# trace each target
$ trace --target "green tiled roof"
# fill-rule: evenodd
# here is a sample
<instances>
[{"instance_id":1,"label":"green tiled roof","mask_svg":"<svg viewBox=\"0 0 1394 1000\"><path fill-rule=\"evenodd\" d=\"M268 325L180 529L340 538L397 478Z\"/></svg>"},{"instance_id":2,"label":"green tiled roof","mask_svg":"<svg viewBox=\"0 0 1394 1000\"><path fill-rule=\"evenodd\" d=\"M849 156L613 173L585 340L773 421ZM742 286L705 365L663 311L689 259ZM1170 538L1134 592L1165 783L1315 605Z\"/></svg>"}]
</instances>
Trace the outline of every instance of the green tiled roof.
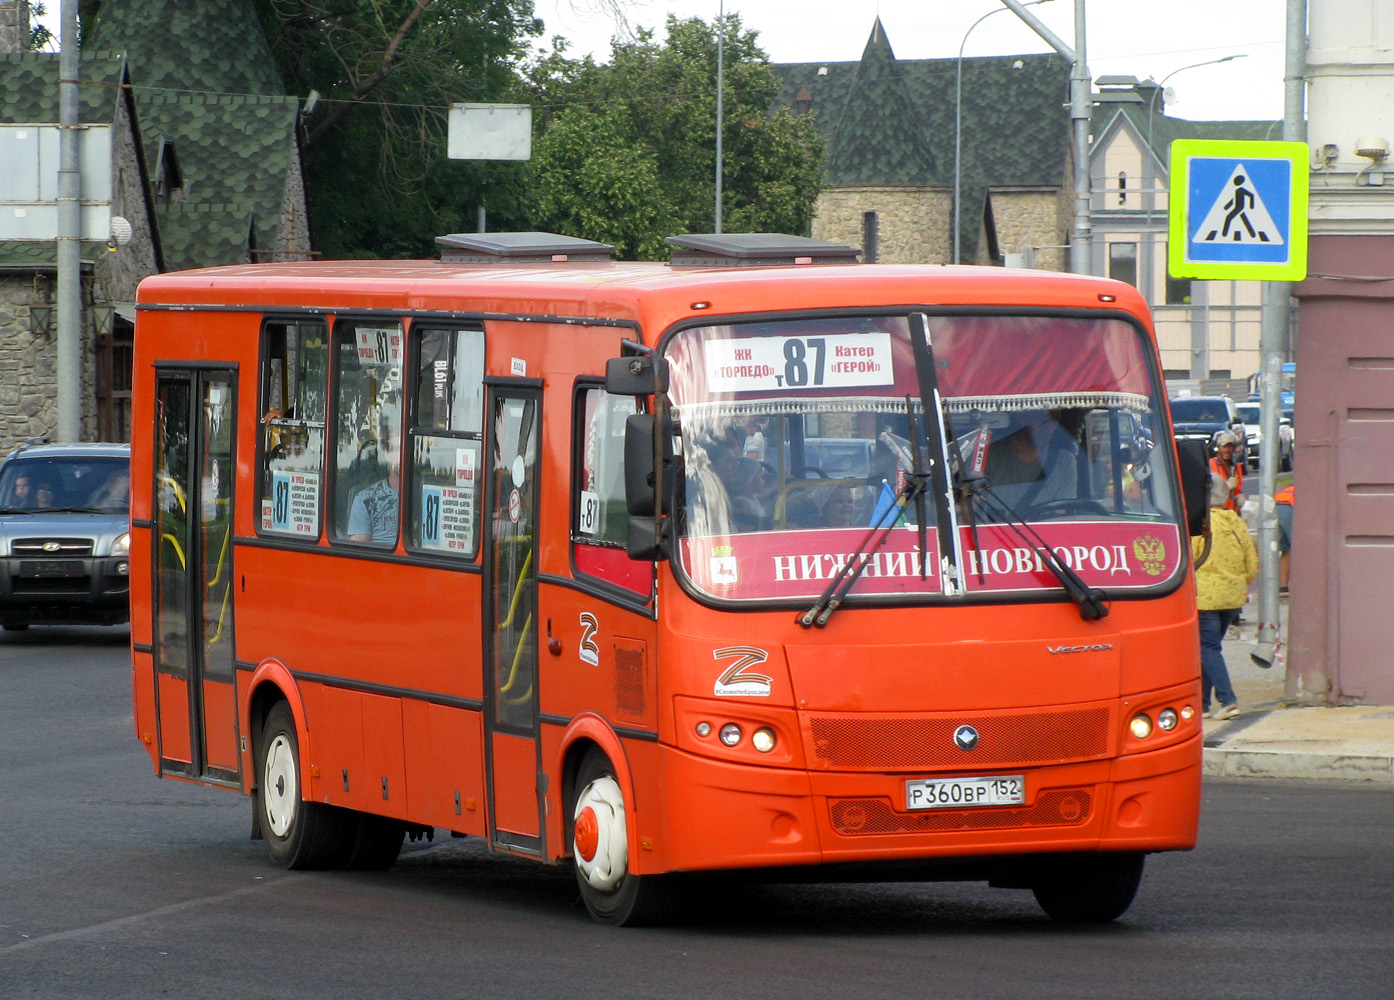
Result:
<instances>
[{"instance_id":1,"label":"green tiled roof","mask_svg":"<svg viewBox=\"0 0 1394 1000\"><path fill-rule=\"evenodd\" d=\"M235 206L219 204L200 205L186 204L156 207L166 264L172 271L234 263L244 263L249 261L248 250L252 232L252 220L249 214L239 212Z\"/></svg>"},{"instance_id":2,"label":"green tiled roof","mask_svg":"<svg viewBox=\"0 0 1394 1000\"><path fill-rule=\"evenodd\" d=\"M250 243L267 248L275 245L296 138L298 99L286 96L251 0L104 0L91 33L93 42L128 54L143 143L151 168L159 162L166 143L173 145L181 179L187 187L186 200L156 211L166 266L174 269L246 261Z\"/></svg>"},{"instance_id":3,"label":"green tiled roof","mask_svg":"<svg viewBox=\"0 0 1394 1000\"><path fill-rule=\"evenodd\" d=\"M878 18L837 119L832 125L828 142L827 183L835 187L878 185L924 185L939 174L926 139L925 128Z\"/></svg>"},{"instance_id":4,"label":"green tiled roof","mask_svg":"<svg viewBox=\"0 0 1394 1000\"><path fill-rule=\"evenodd\" d=\"M828 145L826 182L833 186L917 185L954 186L957 59L895 60L878 20L861 61L776 64L774 68L782 83L780 102L793 107L801 90L806 89ZM967 261L976 257L978 230L989 188L1058 188L1067 183L1070 124L1068 112L1069 64L1057 54L965 58L962 62L961 194L962 198L961 257Z\"/></svg>"},{"instance_id":5,"label":"green tiled roof","mask_svg":"<svg viewBox=\"0 0 1394 1000\"><path fill-rule=\"evenodd\" d=\"M26 271L46 271L56 268L57 241L0 241L0 270L15 269ZM80 241L80 261L86 265L92 265L106 250L106 244L101 241Z\"/></svg>"},{"instance_id":6,"label":"green tiled roof","mask_svg":"<svg viewBox=\"0 0 1394 1000\"><path fill-rule=\"evenodd\" d=\"M103 0L86 46L126 52L136 73L136 84L142 88L227 94L284 96L284 92L270 49L249 0Z\"/></svg>"},{"instance_id":7,"label":"green tiled roof","mask_svg":"<svg viewBox=\"0 0 1394 1000\"><path fill-rule=\"evenodd\" d=\"M56 53L27 52L0 54L0 122L22 124L57 123L59 115L58 75L59 57ZM82 56L79 91L79 117L83 122L111 124L115 119L124 62L120 56L95 50Z\"/></svg>"},{"instance_id":8,"label":"green tiled roof","mask_svg":"<svg viewBox=\"0 0 1394 1000\"><path fill-rule=\"evenodd\" d=\"M218 236L213 245L223 246L222 232L241 228L243 244L237 254L222 260L199 252L192 254L197 264L180 263L191 255L175 252L169 239L162 240L169 268L239 262L246 256L246 220L255 219L257 246L269 247L275 244L294 143L298 103L295 98L182 95L167 93L142 94L136 91L145 145L152 163L165 140L175 144L181 173L189 188L187 207L202 209L210 220L216 211L226 212L230 219L216 227Z\"/></svg>"}]
</instances>

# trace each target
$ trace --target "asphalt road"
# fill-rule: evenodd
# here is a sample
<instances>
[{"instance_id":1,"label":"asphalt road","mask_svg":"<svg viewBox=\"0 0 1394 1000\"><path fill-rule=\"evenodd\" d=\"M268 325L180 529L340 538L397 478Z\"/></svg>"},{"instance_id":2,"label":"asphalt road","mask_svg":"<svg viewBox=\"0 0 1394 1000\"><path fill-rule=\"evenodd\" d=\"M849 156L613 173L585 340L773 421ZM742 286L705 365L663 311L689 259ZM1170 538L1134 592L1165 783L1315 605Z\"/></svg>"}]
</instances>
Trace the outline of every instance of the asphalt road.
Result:
<instances>
[{"instance_id":1,"label":"asphalt road","mask_svg":"<svg viewBox=\"0 0 1394 1000\"><path fill-rule=\"evenodd\" d=\"M156 779L132 729L125 630L35 628L26 633L0 633L0 1000L28 998L488 998L683 997L704 998L1056 997L1387 998L1394 962L1394 792L1389 788L1252 780L1207 782L1200 847L1192 853L1153 857L1133 909L1116 924L1082 929L1051 924L1027 893L972 884L775 886L717 891L680 926L653 930L607 929L589 923L568 872L490 854L473 840L411 845L389 873L288 873L269 866L258 843L249 840L250 806L233 793Z\"/></svg>"}]
</instances>

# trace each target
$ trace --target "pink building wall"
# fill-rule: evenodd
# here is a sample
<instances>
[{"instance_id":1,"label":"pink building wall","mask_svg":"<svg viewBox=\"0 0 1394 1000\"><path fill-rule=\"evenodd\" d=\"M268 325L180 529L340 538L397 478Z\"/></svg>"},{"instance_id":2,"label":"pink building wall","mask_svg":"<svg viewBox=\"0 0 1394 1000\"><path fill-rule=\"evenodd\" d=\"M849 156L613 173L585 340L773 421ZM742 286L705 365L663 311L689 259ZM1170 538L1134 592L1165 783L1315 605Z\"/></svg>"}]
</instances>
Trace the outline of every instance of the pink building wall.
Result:
<instances>
[{"instance_id":1,"label":"pink building wall","mask_svg":"<svg viewBox=\"0 0 1394 1000\"><path fill-rule=\"evenodd\" d=\"M1294 534L1292 555L1288 679L1289 694L1313 695L1334 703L1394 704L1394 235L1322 235L1310 238L1309 279L1294 286L1293 294L1300 300L1297 370Z\"/></svg>"}]
</instances>

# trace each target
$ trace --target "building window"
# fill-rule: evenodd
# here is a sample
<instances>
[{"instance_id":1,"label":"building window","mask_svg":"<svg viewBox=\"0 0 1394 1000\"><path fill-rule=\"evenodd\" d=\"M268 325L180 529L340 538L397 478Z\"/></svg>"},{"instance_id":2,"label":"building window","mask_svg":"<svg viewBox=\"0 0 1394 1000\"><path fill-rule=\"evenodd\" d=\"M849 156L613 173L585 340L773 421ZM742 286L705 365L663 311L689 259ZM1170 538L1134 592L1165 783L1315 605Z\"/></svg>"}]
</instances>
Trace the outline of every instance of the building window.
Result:
<instances>
[{"instance_id":1,"label":"building window","mask_svg":"<svg viewBox=\"0 0 1394 1000\"><path fill-rule=\"evenodd\" d=\"M1120 171L1118 175L1118 202L1120 206L1126 204L1127 198L1127 176L1126 172Z\"/></svg>"},{"instance_id":2,"label":"building window","mask_svg":"<svg viewBox=\"0 0 1394 1000\"><path fill-rule=\"evenodd\" d=\"M95 387L99 441L126 442L130 440L133 351L133 329L130 323L117 317L110 333L101 333L95 338L96 368Z\"/></svg>"},{"instance_id":3,"label":"building window","mask_svg":"<svg viewBox=\"0 0 1394 1000\"><path fill-rule=\"evenodd\" d=\"M878 252L879 222L878 213L874 211L863 212L862 230L863 262L868 263L878 263Z\"/></svg>"},{"instance_id":4,"label":"building window","mask_svg":"<svg viewBox=\"0 0 1394 1000\"><path fill-rule=\"evenodd\" d=\"M1169 305L1186 305L1192 303L1192 284L1190 278L1173 278L1169 274L1166 278L1166 295L1165 302Z\"/></svg>"},{"instance_id":5,"label":"building window","mask_svg":"<svg viewBox=\"0 0 1394 1000\"><path fill-rule=\"evenodd\" d=\"M1133 243L1110 243L1108 247L1109 255L1109 277L1137 286L1137 245Z\"/></svg>"}]
</instances>

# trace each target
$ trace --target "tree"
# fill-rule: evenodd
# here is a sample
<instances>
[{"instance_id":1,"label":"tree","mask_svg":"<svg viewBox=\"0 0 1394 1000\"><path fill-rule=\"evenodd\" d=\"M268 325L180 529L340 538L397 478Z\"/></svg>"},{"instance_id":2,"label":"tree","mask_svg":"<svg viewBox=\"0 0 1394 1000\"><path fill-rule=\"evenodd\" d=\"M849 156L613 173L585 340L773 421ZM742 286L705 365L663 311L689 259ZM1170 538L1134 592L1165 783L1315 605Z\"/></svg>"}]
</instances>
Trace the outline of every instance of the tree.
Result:
<instances>
[{"instance_id":1,"label":"tree","mask_svg":"<svg viewBox=\"0 0 1394 1000\"><path fill-rule=\"evenodd\" d=\"M666 41L658 45L649 31L641 31L636 41L613 44L610 64L568 60L561 44L531 68L536 134L525 199L534 227L614 243L622 256L653 260L668 256L663 237L683 232L714 231L717 46L717 24L668 16ZM753 32L743 31L737 14L720 20L724 56L723 139L723 230L808 233L821 180L823 143L809 116L797 116L787 107L776 108L780 86Z\"/></svg>"},{"instance_id":2,"label":"tree","mask_svg":"<svg viewBox=\"0 0 1394 1000\"><path fill-rule=\"evenodd\" d=\"M542 31L529 0L253 0L288 93L305 97L317 91L319 98L313 111L305 115L304 146L306 179L317 248L327 257L429 255L436 235L474 228L474 209L483 203L507 225L519 219L522 170L519 164L457 162L446 158L447 116L451 103L511 101L516 97L516 66L526 55L528 40Z\"/></svg>"}]
</instances>

